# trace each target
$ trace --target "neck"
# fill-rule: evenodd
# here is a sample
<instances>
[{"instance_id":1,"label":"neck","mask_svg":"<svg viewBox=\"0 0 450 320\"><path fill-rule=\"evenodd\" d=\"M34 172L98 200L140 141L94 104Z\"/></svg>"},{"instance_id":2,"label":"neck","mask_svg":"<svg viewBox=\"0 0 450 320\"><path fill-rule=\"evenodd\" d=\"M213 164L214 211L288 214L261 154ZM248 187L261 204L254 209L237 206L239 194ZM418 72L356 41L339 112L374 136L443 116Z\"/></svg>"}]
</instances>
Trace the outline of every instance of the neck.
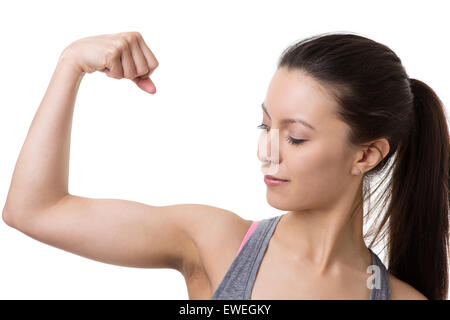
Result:
<instances>
[{"instance_id":1,"label":"neck","mask_svg":"<svg viewBox=\"0 0 450 320\"><path fill-rule=\"evenodd\" d=\"M319 210L311 210L291 211L283 215L279 223L282 224L281 242L292 255L296 261L309 265L316 275L321 275L339 272L342 266L364 270L371 264L371 255L363 239L363 212L361 205L350 220L351 207L356 203L343 198L340 201L334 203L333 207ZM362 201L362 195L358 194L359 201Z\"/></svg>"}]
</instances>

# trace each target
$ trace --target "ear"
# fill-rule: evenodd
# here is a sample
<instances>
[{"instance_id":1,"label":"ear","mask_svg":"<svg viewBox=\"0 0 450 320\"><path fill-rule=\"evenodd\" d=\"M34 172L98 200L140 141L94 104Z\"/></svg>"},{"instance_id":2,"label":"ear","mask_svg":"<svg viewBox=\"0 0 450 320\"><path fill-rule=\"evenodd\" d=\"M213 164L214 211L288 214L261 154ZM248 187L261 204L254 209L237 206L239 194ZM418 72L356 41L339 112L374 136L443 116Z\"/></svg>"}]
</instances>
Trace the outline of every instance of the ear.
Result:
<instances>
[{"instance_id":1,"label":"ear","mask_svg":"<svg viewBox=\"0 0 450 320\"><path fill-rule=\"evenodd\" d=\"M357 152L356 157L352 169L352 173L356 174L358 169L363 173L369 171L374 167L380 162L381 162L388 153L390 149L389 143L387 139L383 138L372 141L368 144L363 145Z\"/></svg>"}]
</instances>

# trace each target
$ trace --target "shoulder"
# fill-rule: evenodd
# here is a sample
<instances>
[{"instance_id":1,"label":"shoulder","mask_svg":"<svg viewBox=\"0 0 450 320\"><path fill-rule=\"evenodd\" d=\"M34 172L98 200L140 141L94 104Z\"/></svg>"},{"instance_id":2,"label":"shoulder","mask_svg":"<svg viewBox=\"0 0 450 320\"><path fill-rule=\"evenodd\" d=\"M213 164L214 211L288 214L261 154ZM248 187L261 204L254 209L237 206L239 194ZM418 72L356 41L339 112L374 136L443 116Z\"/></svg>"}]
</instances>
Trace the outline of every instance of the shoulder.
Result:
<instances>
[{"instance_id":1,"label":"shoulder","mask_svg":"<svg viewBox=\"0 0 450 320\"><path fill-rule=\"evenodd\" d=\"M198 245L205 244L219 240L223 240L223 237L230 236L230 232L236 231L237 233L246 232L253 221L245 219L236 213L232 211L218 207L201 204L196 204L191 206L190 213L185 221L184 221L187 232Z\"/></svg>"},{"instance_id":2,"label":"shoulder","mask_svg":"<svg viewBox=\"0 0 450 320\"><path fill-rule=\"evenodd\" d=\"M211 262L219 264L234 258L235 251L237 251L244 236L253 221L244 218L232 211L223 208L201 204L192 204L189 209L189 213L185 218L183 222L185 230L190 238L192 243L191 250L186 254L185 269L185 278L195 274L208 272L210 268Z\"/></svg>"},{"instance_id":3,"label":"shoulder","mask_svg":"<svg viewBox=\"0 0 450 320\"><path fill-rule=\"evenodd\" d=\"M412 286L405 282L399 279L390 273L388 273L389 280L391 289L391 300L428 300L424 295Z\"/></svg>"}]
</instances>

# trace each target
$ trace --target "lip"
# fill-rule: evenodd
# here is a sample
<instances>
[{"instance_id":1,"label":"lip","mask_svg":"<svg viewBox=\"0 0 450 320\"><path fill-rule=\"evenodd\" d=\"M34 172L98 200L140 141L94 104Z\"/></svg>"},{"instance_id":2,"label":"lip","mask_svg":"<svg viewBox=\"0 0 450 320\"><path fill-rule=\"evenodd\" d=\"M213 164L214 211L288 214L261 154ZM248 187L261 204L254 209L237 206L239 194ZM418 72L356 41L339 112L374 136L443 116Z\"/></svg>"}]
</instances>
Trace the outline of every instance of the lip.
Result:
<instances>
[{"instance_id":1,"label":"lip","mask_svg":"<svg viewBox=\"0 0 450 320\"><path fill-rule=\"evenodd\" d=\"M289 180L285 180L274 177L269 175L265 175L264 177L264 181L267 185L272 186L277 186L289 182Z\"/></svg>"}]
</instances>

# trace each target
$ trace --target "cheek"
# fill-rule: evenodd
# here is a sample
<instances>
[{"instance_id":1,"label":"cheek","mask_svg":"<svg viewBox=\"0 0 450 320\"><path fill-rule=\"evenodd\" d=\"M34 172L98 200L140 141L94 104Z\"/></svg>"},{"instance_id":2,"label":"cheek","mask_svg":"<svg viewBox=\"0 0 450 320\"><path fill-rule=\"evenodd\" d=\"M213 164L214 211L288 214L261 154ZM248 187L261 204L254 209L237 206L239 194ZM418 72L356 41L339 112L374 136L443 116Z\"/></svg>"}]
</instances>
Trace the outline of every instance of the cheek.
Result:
<instances>
[{"instance_id":1,"label":"cheek","mask_svg":"<svg viewBox=\"0 0 450 320\"><path fill-rule=\"evenodd\" d=\"M292 191L297 194L301 194L303 199L308 199L315 201L317 197L323 198L325 195L332 196L338 192L342 191L343 185L345 181L344 175L346 171L345 157L340 147L322 144L318 144L306 149L290 154L285 164L292 178L294 190Z\"/></svg>"},{"instance_id":2,"label":"cheek","mask_svg":"<svg viewBox=\"0 0 450 320\"><path fill-rule=\"evenodd\" d=\"M288 170L289 175L294 179L299 180L306 179L309 177L313 177L320 173L320 171L323 167L328 162L326 153L325 152L325 148L316 143L306 146L307 142L303 145L293 147L289 147L289 152L284 155L283 159L286 166Z\"/></svg>"}]
</instances>

